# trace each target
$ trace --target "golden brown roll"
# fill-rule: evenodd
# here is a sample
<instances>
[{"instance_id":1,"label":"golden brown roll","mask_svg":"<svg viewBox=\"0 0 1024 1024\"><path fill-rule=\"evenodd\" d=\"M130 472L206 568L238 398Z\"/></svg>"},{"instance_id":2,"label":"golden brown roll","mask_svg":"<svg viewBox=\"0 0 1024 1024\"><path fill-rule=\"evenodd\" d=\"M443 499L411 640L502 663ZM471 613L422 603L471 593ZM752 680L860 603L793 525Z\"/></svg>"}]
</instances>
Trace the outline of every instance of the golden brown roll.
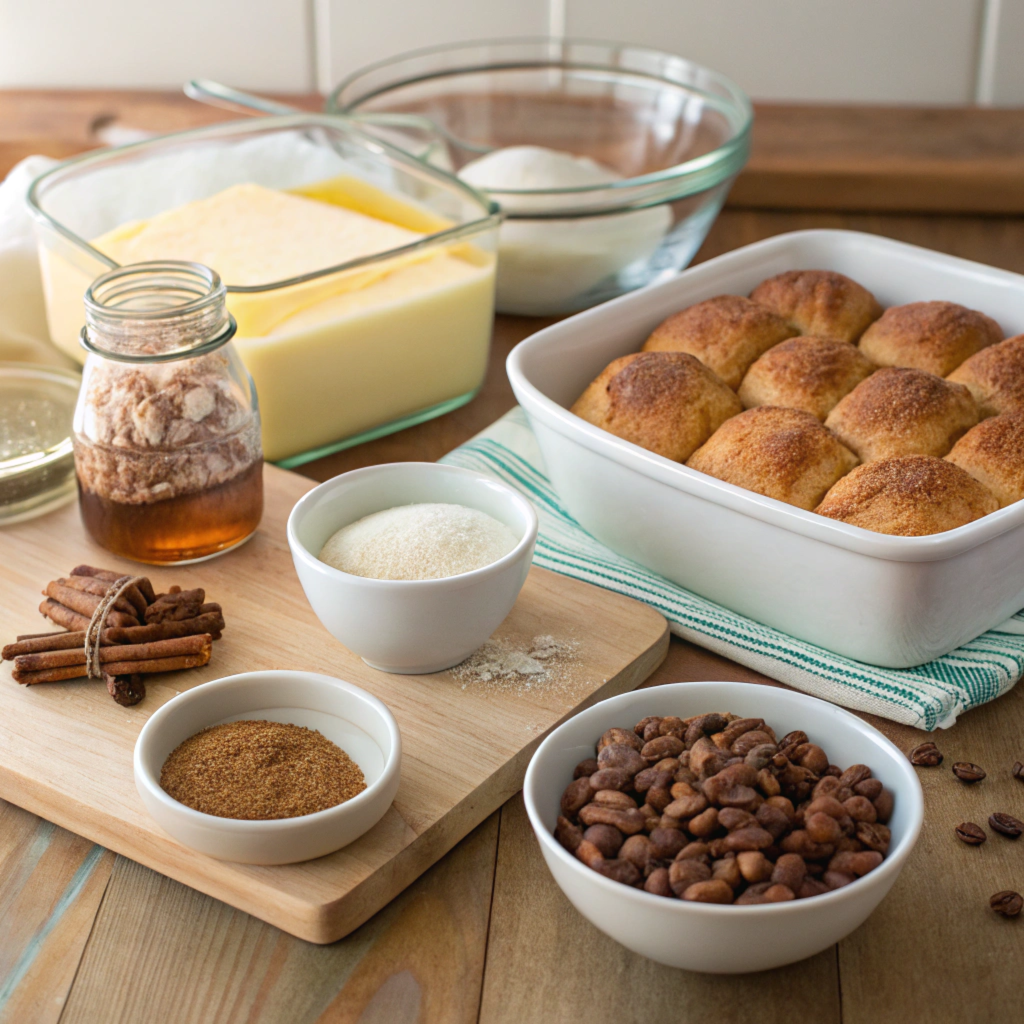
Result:
<instances>
[{"instance_id":1,"label":"golden brown roll","mask_svg":"<svg viewBox=\"0 0 1024 1024\"><path fill-rule=\"evenodd\" d=\"M686 352L698 358L734 389L738 387L749 366L766 350L797 333L785 320L747 298L733 295L721 295L691 306L672 315L656 327L643 346L643 351L669 351Z\"/></svg>"},{"instance_id":2,"label":"golden brown roll","mask_svg":"<svg viewBox=\"0 0 1024 1024\"><path fill-rule=\"evenodd\" d=\"M571 409L574 414L607 431L675 461L684 461L727 419L743 410L737 395L696 358L686 353L670 352L631 353L614 360L587 388Z\"/></svg>"},{"instance_id":3,"label":"golden brown roll","mask_svg":"<svg viewBox=\"0 0 1024 1024\"><path fill-rule=\"evenodd\" d=\"M1014 411L1024 411L1024 335L1018 335L984 349L970 358L948 376L950 380L967 386L976 400L981 416L986 417Z\"/></svg>"},{"instance_id":4,"label":"golden brown roll","mask_svg":"<svg viewBox=\"0 0 1024 1024\"><path fill-rule=\"evenodd\" d=\"M901 366L917 368L944 377L975 353L1002 340L1003 334L998 324L985 314L951 302L929 301L888 308L880 318L868 327L858 344L862 353L879 366Z\"/></svg>"},{"instance_id":5,"label":"golden brown roll","mask_svg":"<svg viewBox=\"0 0 1024 1024\"><path fill-rule=\"evenodd\" d=\"M802 409L823 420L836 403L873 372L875 367L856 347L844 342L808 336L797 336L772 347L753 363L740 385L738 395L746 408L766 405Z\"/></svg>"},{"instance_id":6,"label":"golden brown roll","mask_svg":"<svg viewBox=\"0 0 1024 1024\"><path fill-rule=\"evenodd\" d=\"M985 419L966 433L956 444L945 459L966 471L995 495L1001 508L1024 499L1024 412L1013 412Z\"/></svg>"},{"instance_id":7,"label":"golden brown roll","mask_svg":"<svg viewBox=\"0 0 1024 1024\"><path fill-rule=\"evenodd\" d=\"M801 333L854 343L870 324L882 314L882 307L871 293L850 278L836 272L817 270L799 270L782 273L759 284L750 295L751 300L767 307L790 323Z\"/></svg>"},{"instance_id":8,"label":"golden brown roll","mask_svg":"<svg viewBox=\"0 0 1024 1024\"><path fill-rule=\"evenodd\" d=\"M902 536L920 536L944 532L973 521L996 510L999 506L996 497L970 475L948 461L927 455L908 455L878 460L859 466L833 486L815 512L823 516L880 533Z\"/></svg>"},{"instance_id":9,"label":"golden brown roll","mask_svg":"<svg viewBox=\"0 0 1024 1024\"><path fill-rule=\"evenodd\" d=\"M854 454L846 448L811 414L800 410L763 406L748 410L728 420L687 461L686 466L716 478L811 511L835 482L858 463Z\"/></svg>"},{"instance_id":10,"label":"golden brown roll","mask_svg":"<svg viewBox=\"0 0 1024 1024\"><path fill-rule=\"evenodd\" d=\"M964 386L951 383L936 375L912 368L891 367L878 370L862 382L839 402L825 420L825 425L864 462L900 455L920 454L943 457L964 433L978 422L978 412L971 394Z\"/></svg>"}]
</instances>

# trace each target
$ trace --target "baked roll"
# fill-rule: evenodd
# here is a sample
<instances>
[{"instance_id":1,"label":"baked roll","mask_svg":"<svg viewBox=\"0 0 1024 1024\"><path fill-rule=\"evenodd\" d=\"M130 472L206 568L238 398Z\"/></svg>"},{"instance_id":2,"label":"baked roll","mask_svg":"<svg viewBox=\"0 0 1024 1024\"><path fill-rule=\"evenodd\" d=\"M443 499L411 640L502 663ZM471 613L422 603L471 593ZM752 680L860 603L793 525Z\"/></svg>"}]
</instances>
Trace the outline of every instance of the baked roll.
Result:
<instances>
[{"instance_id":1,"label":"baked roll","mask_svg":"<svg viewBox=\"0 0 1024 1024\"><path fill-rule=\"evenodd\" d=\"M1003 334L998 324L985 314L951 302L929 301L888 308L880 318L870 325L860 339L859 348L864 355L879 366L901 366L917 368L944 377L975 353L1002 340Z\"/></svg>"},{"instance_id":2,"label":"baked roll","mask_svg":"<svg viewBox=\"0 0 1024 1024\"><path fill-rule=\"evenodd\" d=\"M742 411L742 405L734 392L695 357L682 352L646 352L627 355L614 360L587 388L571 409L577 416L613 434L675 461L684 462L724 421Z\"/></svg>"},{"instance_id":3,"label":"baked roll","mask_svg":"<svg viewBox=\"0 0 1024 1024\"><path fill-rule=\"evenodd\" d=\"M976 401L982 418L1014 411L1024 411L1024 335L1018 335L984 349L968 359L948 376L948 380L968 386Z\"/></svg>"},{"instance_id":4,"label":"baked roll","mask_svg":"<svg viewBox=\"0 0 1024 1024\"><path fill-rule=\"evenodd\" d=\"M807 510L813 510L831 486L858 463L855 455L845 447L811 414L800 410L763 406L748 410L728 420L686 461L688 467L716 478Z\"/></svg>"},{"instance_id":5,"label":"baked roll","mask_svg":"<svg viewBox=\"0 0 1024 1024\"><path fill-rule=\"evenodd\" d=\"M989 514L999 508L996 497L965 471L950 462L929 455L907 455L876 460L859 466L833 486L815 512L826 517L880 533L902 536L923 536L951 530Z\"/></svg>"},{"instance_id":6,"label":"baked roll","mask_svg":"<svg viewBox=\"0 0 1024 1024\"><path fill-rule=\"evenodd\" d=\"M967 388L921 370L897 367L879 369L862 382L840 401L826 418L825 425L864 462L901 455L919 454L943 457L964 433L978 422L977 407Z\"/></svg>"},{"instance_id":7,"label":"baked roll","mask_svg":"<svg viewBox=\"0 0 1024 1024\"><path fill-rule=\"evenodd\" d=\"M783 273L762 282L751 292L750 299L765 306L790 323L801 333L854 343L870 324L883 314L882 307L871 293L853 280L837 272L817 270L798 270Z\"/></svg>"},{"instance_id":8,"label":"baked roll","mask_svg":"<svg viewBox=\"0 0 1024 1024\"><path fill-rule=\"evenodd\" d=\"M964 470L993 493L1003 507L1024 499L1024 412L1012 412L985 419L966 433L954 446L946 459Z\"/></svg>"},{"instance_id":9,"label":"baked roll","mask_svg":"<svg viewBox=\"0 0 1024 1024\"><path fill-rule=\"evenodd\" d=\"M810 336L797 336L772 347L754 362L741 383L738 393L743 405L748 408L766 405L801 409L823 420L839 401L877 368L856 347L844 342Z\"/></svg>"},{"instance_id":10,"label":"baked roll","mask_svg":"<svg viewBox=\"0 0 1024 1024\"><path fill-rule=\"evenodd\" d=\"M643 346L643 351L672 351L689 353L699 359L731 387L737 388L750 365L766 350L797 333L786 321L769 310L741 296L721 295L691 306L672 315L656 327Z\"/></svg>"}]
</instances>

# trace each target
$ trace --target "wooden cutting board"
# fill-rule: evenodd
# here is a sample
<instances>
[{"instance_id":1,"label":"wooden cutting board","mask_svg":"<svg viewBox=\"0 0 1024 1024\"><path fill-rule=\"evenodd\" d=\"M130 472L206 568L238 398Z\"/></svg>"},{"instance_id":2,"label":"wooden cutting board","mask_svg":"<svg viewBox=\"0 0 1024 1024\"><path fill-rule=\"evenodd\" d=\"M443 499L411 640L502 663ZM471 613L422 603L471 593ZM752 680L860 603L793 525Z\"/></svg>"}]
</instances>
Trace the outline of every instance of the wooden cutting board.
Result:
<instances>
[{"instance_id":1,"label":"wooden cutting board","mask_svg":"<svg viewBox=\"0 0 1024 1024\"><path fill-rule=\"evenodd\" d=\"M293 569L284 526L293 503L315 483L269 465L265 472L266 510L260 530L246 545L210 562L149 572L158 592L173 584L205 587L209 599L222 603L228 627L205 668L147 678L148 697L133 709L115 705L102 683L83 680L26 687L13 682L9 661L0 672L0 797L304 939L325 944L346 935L380 909L520 788L528 760L545 733L577 710L640 685L665 658L669 641L664 617L634 600L534 567L516 605L495 636L519 645L540 634L575 643L575 652L543 682L481 681L451 671L427 676L395 676L372 670L328 634L310 610ZM389 705L400 726L404 751L400 787L394 805L372 830L336 854L297 865L262 867L217 861L192 851L166 835L146 813L135 790L132 771L133 744L147 717L175 694L210 679L250 670L287 668L323 672L357 683ZM44 584L84 562L134 573L138 566L106 554L86 537L74 504L39 519L0 530L0 604L4 642L47 628L37 610Z\"/></svg>"}]
</instances>

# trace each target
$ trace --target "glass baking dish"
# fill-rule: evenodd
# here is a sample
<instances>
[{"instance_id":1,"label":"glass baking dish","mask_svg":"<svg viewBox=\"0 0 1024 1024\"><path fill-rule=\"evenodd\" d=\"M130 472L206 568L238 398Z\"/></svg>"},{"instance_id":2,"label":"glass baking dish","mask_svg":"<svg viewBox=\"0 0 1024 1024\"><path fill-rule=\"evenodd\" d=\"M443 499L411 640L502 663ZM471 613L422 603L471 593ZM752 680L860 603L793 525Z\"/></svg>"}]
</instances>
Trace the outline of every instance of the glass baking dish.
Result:
<instances>
[{"instance_id":1,"label":"glass baking dish","mask_svg":"<svg viewBox=\"0 0 1024 1024\"><path fill-rule=\"evenodd\" d=\"M27 197L36 224L49 327L53 343L79 361L84 291L96 277L120 265L90 242L109 232L245 183L307 195L416 232L420 237L406 245L284 280L238 286L227 280L228 308L239 323L235 343L256 385L263 423L263 447L267 459L290 467L443 414L473 399L486 371L494 308L495 247L500 215L495 204L453 177L329 115L299 114L236 122L161 137L68 160L34 180Z\"/></svg>"}]
</instances>

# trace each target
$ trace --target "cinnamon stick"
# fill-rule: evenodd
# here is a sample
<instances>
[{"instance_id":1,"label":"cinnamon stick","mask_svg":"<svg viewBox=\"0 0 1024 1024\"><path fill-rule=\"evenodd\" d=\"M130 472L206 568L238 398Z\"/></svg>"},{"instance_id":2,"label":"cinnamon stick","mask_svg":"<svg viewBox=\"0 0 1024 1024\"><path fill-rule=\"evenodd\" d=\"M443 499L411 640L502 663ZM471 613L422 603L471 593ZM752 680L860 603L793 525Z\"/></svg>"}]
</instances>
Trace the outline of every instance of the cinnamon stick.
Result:
<instances>
[{"instance_id":1,"label":"cinnamon stick","mask_svg":"<svg viewBox=\"0 0 1024 1024\"><path fill-rule=\"evenodd\" d=\"M126 645L114 645L100 648L99 659L100 663L140 661L199 653L210 645L212 638L208 633L145 643ZM14 659L15 672L29 672L75 665L86 665L87 659L86 652L83 646L78 648L21 655Z\"/></svg>"},{"instance_id":2,"label":"cinnamon stick","mask_svg":"<svg viewBox=\"0 0 1024 1024\"><path fill-rule=\"evenodd\" d=\"M93 577L79 576L72 576L56 580L60 585L102 597L106 594L114 583ZM119 600L114 607L133 614L141 621L149 605L134 583L122 592L123 603Z\"/></svg>"},{"instance_id":3,"label":"cinnamon stick","mask_svg":"<svg viewBox=\"0 0 1024 1024\"><path fill-rule=\"evenodd\" d=\"M211 634L214 640L219 639L226 625L219 605L204 605L202 614L190 619L104 630L102 636L112 643L141 643L205 633ZM206 611L208 607L216 610Z\"/></svg>"},{"instance_id":4,"label":"cinnamon stick","mask_svg":"<svg viewBox=\"0 0 1024 1024\"><path fill-rule=\"evenodd\" d=\"M209 604L202 607L216 610L203 613L192 619L173 621L150 625L104 629L101 634L101 647L116 644L139 644L202 634L210 634L214 640L220 639L225 623L218 604ZM84 648L85 635L84 628L74 631L22 636L18 638L18 642L6 645L0 654L4 660L12 660L19 656L80 648Z\"/></svg>"},{"instance_id":5,"label":"cinnamon stick","mask_svg":"<svg viewBox=\"0 0 1024 1024\"><path fill-rule=\"evenodd\" d=\"M48 598L39 605L39 611L56 624L70 630L83 631L88 628L91 616L83 616L73 611L57 601Z\"/></svg>"},{"instance_id":6,"label":"cinnamon stick","mask_svg":"<svg viewBox=\"0 0 1024 1024\"><path fill-rule=\"evenodd\" d=\"M85 565L79 565L72 569L70 575L74 576L93 577L110 582L114 582L126 574ZM141 577L136 585L148 604L155 600L156 595L151 583L147 577Z\"/></svg>"},{"instance_id":7,"label":"cinnamon stick","mask_svg":"<svg viewBox=\"0 0 1024 1024\"><path fill-rule=\"evenodd\" d=\"M158 595L155 602L149 605L145 611L145 622L154 623L191 618L198 614L205 601L205 591L201 588Z\"/></svg>"},{"instance_id":8,"label":"cinnamon stick","mask_svg":"<svg viewBox=\"0 0 1024 1024\"><path fill-rule=\"evenodd\" d=\"M80 630L35 636L19 637L17 642L4 646L0 654L3 660L12 660L18 656L79 648L84 648L85 638L85 630ZM109 643L106 634L110 631L104 630L101 636L101 644Z\"/></svg>"},{"instance_id":9,"label":"cinnamon stick","mask_svg":"<svg viewBox=\"0 0 1024 1024\"><path fill-rule=\"evenodd\" d=\"M203 666L209 662L212 651L212 638L206 636L206 644L198 653L168 657L116 662L112 660L103 665L107 675L115 676L168 672ZM14 670L13 677L17 682L27 685L54 682L86 677L88 672L85 664L30 671Z\"/></svg>"},{"instance_id":10,"label":"cinnamon stick","mask_svg":"<svg viewBox=\"0 0 1024 1024\"><path fill-rule=\"evenodd\" d=\"M90 618L103 599L99 596L67 587L56 581L50 581L42 593L82 616ZM120 597L113 608L107 615L106 622L112 626L127 626L140 624L132 604Z\"/></svg>"},{"instance_id":11,"label":"cinnamon stick","mask_svg":"<svg viewBox=\"0 0 1024 1024\"><path fill-rule=\"evenodd\" d=\"M142 676L138 674L115 676L103 671L103 679L106 684L108 692L117 704L127 707L133 706L141 701L146 696L146 687Z\"/></svg>"}]
</instances>

